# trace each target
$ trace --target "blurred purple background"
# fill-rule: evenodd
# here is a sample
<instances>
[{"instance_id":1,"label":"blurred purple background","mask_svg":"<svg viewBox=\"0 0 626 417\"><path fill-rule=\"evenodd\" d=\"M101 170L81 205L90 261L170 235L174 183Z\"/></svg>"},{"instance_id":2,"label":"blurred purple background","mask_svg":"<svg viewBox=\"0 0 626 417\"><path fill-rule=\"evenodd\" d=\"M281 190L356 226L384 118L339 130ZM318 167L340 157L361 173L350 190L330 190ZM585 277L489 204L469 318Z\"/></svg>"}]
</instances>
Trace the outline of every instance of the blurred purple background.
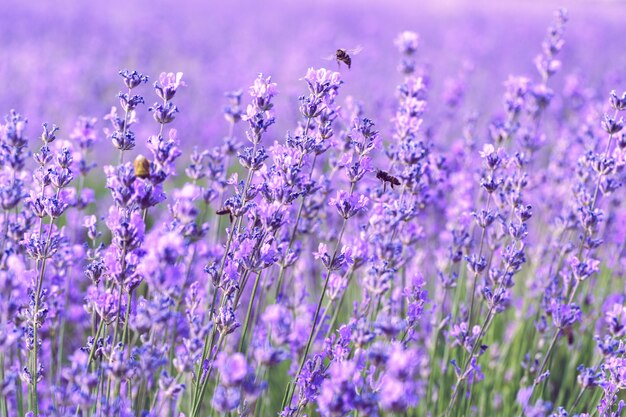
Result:
<instances>
[{"instance_id":1,"label":"blurred purple background","mask_svg":"<svg viewBox=\"0 0 626 417\"><path fill-rule=\"evenodd\" d=\"M188 88L180 92L176 101L181 111L175 124L184 143L208 145L221 137L226 128L221 112L225 103L224 92L247 87L259 71L272 76L282 92L277 103L277 127L271 132L278 138L294 126L297 110L296 97L306 90L301 78L309 66L336 68L335 62L322 60L339 47L363 46L363 52L355 57L352 70L341 69L346 83L341 96L354 95L377 123L384 124L391 113L394 89L401 77L396 70L400 57L392 43L397 32L413 29L421 35L420 61L428 67L431 80L430 111L437 111L443 87L469 67L466 104L459 110L465 113L478 109L485 111L502 108L498 98L508 74L525 74L536 78L532 60L540 51L542 38L556 8L567 6L570 16L563 56L563 71L556 77L556 89L571 72L579 74L591 91L604 95L612 88L623 90L626 64L623 41L626 37L626 2L381 1L199 1L154 0L150 1L34 1L4 0L0 17L0 75L3 87L0 91L0 111L5 114L13 107L30 118L30 137L38 135L41 121L57 122L67 134L78 115L104 116L117 101L116 94L123 85L118 69L136 69L156 79L160 71L183 71ZM154 133L155 127L146 110L156 99L148 85L142 91L147 104L140 109L138 135Z\"/></svg>"}]
</instances>

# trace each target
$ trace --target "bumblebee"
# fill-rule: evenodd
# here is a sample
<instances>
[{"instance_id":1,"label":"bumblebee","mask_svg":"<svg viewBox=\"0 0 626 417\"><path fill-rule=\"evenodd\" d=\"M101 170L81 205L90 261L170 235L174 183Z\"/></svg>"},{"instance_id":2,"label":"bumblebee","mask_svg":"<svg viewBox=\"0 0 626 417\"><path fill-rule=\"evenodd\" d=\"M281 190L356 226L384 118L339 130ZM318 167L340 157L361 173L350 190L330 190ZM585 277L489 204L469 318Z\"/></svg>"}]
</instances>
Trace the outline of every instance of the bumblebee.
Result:
<instances>
[{"instance_id":1,"label":"bumblebee","mask_svg":"<svg viewBox=\"0 0 626 417\"><path fill-rule=\"evenodd\" d=\"M133 164L134 168L134 172L136 177L144 179L150 176L150 161L146 157L142 155L138 155L135 159Z\"/></svg>"},{"instance_id":2,"label":"bumblebee","mask_svg":"<svg viewBox=\"0 0 626 417\"><path fill-rule=\"evenodd\" d=\"M362 51L362 46L357 46L356 48L350 49L345 49L341 48L336 50L335 54L329 56L324 59L330 60L335 59L337 62L339 69L342 62L350 69L352 62L352 56L356 55Z\"/></svg>"},{"instance_id":3,"label":"bumblebee","mask_svg":"<svg viewBox=\"0 0 626 417\"><path fill-rule=\"evenodd\" d=\"M231 211L229 207L224 207L216 211L216 215L220 216L228 214L229 216L229 217L231 224L233 220L233 216Z\"/></svg>"},{"instance_id":4,"label":"bumblebee","mask_svg":"<svg viewBox=\"0 0 626 417\"><path fill-rule=\"evenodd\" d=\"M397 186L402 185L400 181L397 177L393 176L387 172L382 170L377 170L376 177L378 179L382 181L385 186L387 182L388 182L393 190L393 186Z\"/></svg>"}]
</instances>

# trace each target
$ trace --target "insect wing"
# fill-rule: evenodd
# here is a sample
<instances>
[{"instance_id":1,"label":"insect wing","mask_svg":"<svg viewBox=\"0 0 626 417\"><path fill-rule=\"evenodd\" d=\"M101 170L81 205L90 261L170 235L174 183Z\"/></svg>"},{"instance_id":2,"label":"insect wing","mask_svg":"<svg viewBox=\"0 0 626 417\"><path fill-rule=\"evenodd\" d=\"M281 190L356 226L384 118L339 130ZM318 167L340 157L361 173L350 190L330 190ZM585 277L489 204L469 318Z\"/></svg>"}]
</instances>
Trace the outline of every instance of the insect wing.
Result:
<instances>
[{"instance_id":1,"label":"insect wing","mask_svg":"<svg viewBox=\"0 0 626 417\"><path fill-rule=\"evenodd\" d=\"M359 45L352 49L347 49L346 52L350 55L356 55L363 51L363 47L360 45Z\"/></svg>"}]
</instances>

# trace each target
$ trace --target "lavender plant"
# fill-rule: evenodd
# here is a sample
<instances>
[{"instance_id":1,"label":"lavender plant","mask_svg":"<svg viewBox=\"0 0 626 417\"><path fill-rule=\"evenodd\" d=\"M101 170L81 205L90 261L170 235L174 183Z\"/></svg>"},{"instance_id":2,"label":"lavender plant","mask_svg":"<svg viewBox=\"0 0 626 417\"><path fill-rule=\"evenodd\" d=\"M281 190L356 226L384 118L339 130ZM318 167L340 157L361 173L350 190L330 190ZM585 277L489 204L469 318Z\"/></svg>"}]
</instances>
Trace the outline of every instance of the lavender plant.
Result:
<instances>
[{"instance_id":1,"label":"lavender plant","mask_svg":"<svg viewBox=\"0 0 626 417\"><path fill-rule=\"evenodd\" d=\"M175 105L198 91L182 72L160 74L151 89L146 74L122 69L123 91L116 96L120 104L101 117L77 117L71 129L45 123L37 145L25 117L12 109L0 126L0 416L280 416L285 417L318 416L620 416L625 405L626 297L621 281L626 257L622 186L626 163L625 92L594 93L578 75L569 75L561 89L558 76L567 68L560 61L567 37L568 13L558 10L534 60L537 76L511 75L496 88L504 107L486 115L467 98L475 68L465 63L437 98L438 75L422 56L422 38L408 30L396 36L398 73L388 112L345 94L354 75L312 66L299 78L299 94L289 97L293 113L277 111L280 88L272 77L259 73L248 89L226 93L222 141L195 141L183 119L198 109Z\"/></svg>"}]
</instances>

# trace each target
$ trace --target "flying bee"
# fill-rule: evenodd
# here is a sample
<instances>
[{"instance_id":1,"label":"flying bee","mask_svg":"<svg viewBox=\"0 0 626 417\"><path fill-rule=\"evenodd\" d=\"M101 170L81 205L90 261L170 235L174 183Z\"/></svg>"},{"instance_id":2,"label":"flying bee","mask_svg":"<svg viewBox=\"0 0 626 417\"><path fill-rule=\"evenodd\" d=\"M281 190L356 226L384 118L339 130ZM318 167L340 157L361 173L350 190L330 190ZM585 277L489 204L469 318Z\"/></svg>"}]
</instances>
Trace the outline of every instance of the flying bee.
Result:
<instances>
[{"instance_id":1,"label":"flying bee","mask_svg":"<svg viewBox=\"0 0 626 417\"><path fill-rule=\"evenodd\" d=\"M134 172L137 177L144 179L150 176L150 161L146 157L142 155L138 155L135 159L133 163L134 168Z\"/></svg>"},{"instance_id":2,"label":"flying bee","mask_svg":"<svg viewBox=\"0 0 626 417\"><path fill-rule=\"evenodd\" d=\"M387 182L390 183L392 190L394 186L398 186L402 184L401 183L400 181L397 177L393 176L387 172L382 170L377 170L376 177L378 179L382 181L385 187Z\"/></svg>"},{"instance_id":3,"label":"flying bee","mask_svg":"<svg viewBox=\"0 0 626 417\"><path fill-rule=\"evenodd\" d=\"M360 45L355 48L351 49L345 49L341 48L336 50L334 54L324 58L324 59L331 60L335 59L339 68L341 63L342 62L347 65L350 70L352 62L352 56L359 54L363 49Z\"/></svg>"},{"instance_id":4,"label":"flying bee","mask_svg":"<svg viewBox=\"0 0 626 417\"><path fill-rule=\"evenodd\" d=\"M229 217L231 224L233 220L233 216L231 211L229 207L224 207L216 211L216 213L219 217L220 216L228 214L229 216Z\"/></svg>"}]
</instances>

